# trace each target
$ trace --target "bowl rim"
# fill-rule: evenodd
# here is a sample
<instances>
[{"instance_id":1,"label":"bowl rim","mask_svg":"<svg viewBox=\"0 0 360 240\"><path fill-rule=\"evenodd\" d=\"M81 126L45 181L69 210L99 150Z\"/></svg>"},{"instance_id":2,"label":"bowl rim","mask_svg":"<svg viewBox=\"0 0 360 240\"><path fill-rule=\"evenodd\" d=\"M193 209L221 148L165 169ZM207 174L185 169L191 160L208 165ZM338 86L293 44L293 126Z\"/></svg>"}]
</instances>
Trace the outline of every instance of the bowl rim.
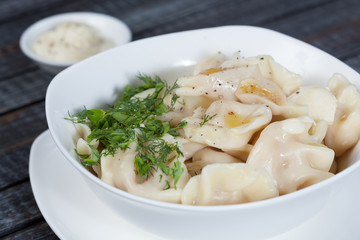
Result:
<instances>
[{"instance_id":1,"label":"bowl rim","mask_svg":"<svg viewBox=\"0 0 360 240\"><path fill-rule=\"evenodd\" d=\"M53 139L60 151L71 164L87 178L97 185L110 193L115 195L128 201L134 201L137 203L143 204L158 208L180 211L205 212L211 213L222 212L227 212L237 210L248 210L282 204L282 203L295 198L306 196L309 192L316 191L326 186L334 187L336 182L360 168L360 161L356 162L342 171L327 179L318 183L291 193L276 197L259 201L245 203L224 205L189 205L160 201L138 196L112 186L104 182L100 179L92 174L73 158L67 152L60 142L53 130L52 125L49 121L48 115L50 111L49 107L48 96L60 75L64 74L62 72L53 79L48 88L46 95L46 105L45 103L46 115L50 132ZM360 78L360 74L344 63L328 53L307 43L282 33L269 29L261 27L244 25L227 25L225 26L213 27L177 32L160 35L134 41L126 45L137 44L150 39L155 39L170 36L175 36L179 34L204 31L210 31L222 29L234 30L239 28L255 30L280 35L284 38L287 38L307 46L313 51L317 52L337 60L345 65ZM72 71L74 66L66 69L66 72ZM79 63L84 65L84 62ZM84 61L89 61L88 59Z\"/></svg>"},{"instance_id":2,"label":"bowl rim","mask_svg":"<svg viewBox=\"0 0 360 240\"><path fill-rule=\"evenodd\" d=\"M28 46L30 40L29 37L37 28L41 26L45 26L46 30L41 31L39 34L42 34L56 25L61 22L72 21L68 18L78 17L86 20L87 19L96 17L106 19L113 22L117 24L122 33L124 41L122 45L127 43L132 40L132 33L129 26L121 20L113 16L101 13L85 11L81 11L77 12L71 12L61 13L49 16L39 20L33 23L25 29L25 31L21 34L19 42L20 48L25 55L29 58L39 63L56 67L67 67L76 63L80 61L57 61L49 59L39 56L32 51ZM117 45L113 48L120 46L121 45ZM109 49L103 52L110 50Z\"/></svg>"}]
</instances>

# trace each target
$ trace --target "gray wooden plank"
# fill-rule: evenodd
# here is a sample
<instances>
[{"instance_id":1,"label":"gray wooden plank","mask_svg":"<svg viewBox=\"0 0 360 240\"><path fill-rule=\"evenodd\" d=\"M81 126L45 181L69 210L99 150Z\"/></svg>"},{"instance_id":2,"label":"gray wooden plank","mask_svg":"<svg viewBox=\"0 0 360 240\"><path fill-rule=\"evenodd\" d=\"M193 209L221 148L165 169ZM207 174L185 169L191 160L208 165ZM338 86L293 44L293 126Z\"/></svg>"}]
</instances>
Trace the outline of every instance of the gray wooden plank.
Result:
<instances>
[{"instance_id":1,"label":"gray wooden plank","mask_svg":"<svg viewBox=\"0 0 360 240\"><path fill-rule=\"evenodd\" d=\"M226 25L260 25L273 20L274 19L280 19L285 16L289 15L329 3L332 0L307 0L299 1L277 0L252 0L251 3L247 1L237 1L219 1L211 6L201 9L202 1L195 1L186 11L189 14L183 15L176 14L177 11L181 11L183 9L174 8L166 14L170 15L174 15L177 17L165 22L158 18L158 21L151 24L140 24L141 19L135 21L135 17L131 18L130 22L135 26L139 36L135 37L146 37L171 32L182 31L192 29L202 28ZM153 26L154 24L159 24L155 29ZM199 5L194 5L195 2Z\"/></svg>"},{"instance_id":2,"label":"gray wooden plank","mask_svg":"<svg viewBox=\"0 0 360 240\"><path fill-rule=\"evenodd\" d=\"M8 114L0 117L0 131L2 136L0 139L0 149L3 151L22 146L23 144L30 143L30 140L34 138L38 133L44 130L47 126L45 118L45 106L44 102L40 102L40 103L29 106L17 111Z\"/></svg>"},{"instance_id":3,"label":"gray wooden plank","mask_svg":"<svg viewBox=\"0 0 360 240\"><path fill-rule=\"evenodd\" d=\"M0 158L3 166L0 171L1 176L0 179L0 192L3 190L22 182L28 180L29 174L28 170L29 164L29 158L30 144L26 144L28 145L18 147L8 151L0 151Z\"/></svg>"},{"instance_id":4,"label":"gray wooden plank","mask_svg":"<svg viewBox=\"0 0 360 240\"><path fill-rule=\"evenodd\" d=\"M259 0L254 0L251 5L240 1L233 2L227 1L221 6L215 9L211 9L205 12L199 12L168 22L161 24L156 28L142 29L138 34L139 38L152 36L160 34L197 28L236 24L245 25L254 25L269 28L286 34L305 41L329 53L342 60L355 57L360 54L360 37L359 33L360 25L360 1L356 0L332 1L269 1L263 2ZM196 25L192 25L191 22L196 22ZM360 69L355 67L356 70Z\"/></svg>"},{"instance_id":5,"label":"gray wooden plank","mask_svg":"<svg viewBox=\"0 0 360 240\"><path fill-rule=\"evenodd\" d=\"M49 84L53 77L53 75L47 73L37 68L33 71L28 71L23 74L19 75L0 81L0 114L10 111L23 106L42 100L44 100L47 88Z\"/></svg>"},{"instance_id":6,"label":"gray wooden plank","mask_svg":"<svg viewBox=\"0 0 360 240\"><path fill-rule=\"evenodd\" d=\"M25 182L0 192L0 238L9 234L15 231L23 228L29 226L32 222L41 220L42 216L36 204L29 182Z\"/></svg>"},{"instance_id":7,"label":"gray wooden plank","mask_svg":"<svg viewBox=\"0 0 360 240\"><path fill-rule=\"evenodd\" d=\"M30 0L32 1L26 0L2 0L0 6L0 23L6 21L7 21L18 18L30 13L43 11L44 12L52 8L59 7L60 3L62 5L66 5L67 2L71 2L71 0Z\"/></svg>"},{"instance_id":8,"label":"gray wooden plank","mask_svg":"<svg viewBox=\"0 0 360 240\"><path fill-rule=\"evenodd\" d=\"M25 57L19 49L15 50L11 50L3 49L4 50L0 50L0 82L15 77L24 73L28 71L32 71L38 68L36 64L29 59ZM13 49L9 47L8 49Z\"/></svg>"},{"instance_id":9,"label":"gray wooden plank","mask_svg":"<svg viewBox=\"0 0 360 240\"><path fill-rule=\"evenodd\" d=\"M16 232L8 235L2 238L4 240L19 240L27 239L48 240L54 240L59 239L53 232L47 223L43 220L40 222L32 225L26 228Z\"/></svg>"},{"instance_id":10,"label":"gray wooden plank","mask_svg":"<svg viewBox=\"0 0 360 240\"><path fill-rule=\"evenodd\" d=\"M292 15L282 19L263 24L263 26L279 31L305 41L343 60L358 55L360 51L360 1L356 0L346 0L342 1L334 1L328 4L307 10L307 11Z\"/></svg>"},{"instance_id":11,"label":"gray wooden plank","mask_svg":"<svg viewBox=\"0 0 360 240\"><path fill-rule=\"evenodd\" d=\"M0 189L6 188L18 182L28 178L28 169L29 153L30 147L33 141L42 131L46 130L47 126L45 118L44 103L42 102L11 113L4 116L0 117L0 131L2 136L0 139L0 157L2 165L0 169Z\"/></svg>"},{"instance_id":12,"label":"gray wooden plank","mask_svg":"<svg viewBox=\"0 0 360 240\"><path fill-rule=\"evenodd\" d=\"M360 53L359 55L346 59L344 62L354 69L358 72L360 73Z\"/></svg>"}]
</instances>

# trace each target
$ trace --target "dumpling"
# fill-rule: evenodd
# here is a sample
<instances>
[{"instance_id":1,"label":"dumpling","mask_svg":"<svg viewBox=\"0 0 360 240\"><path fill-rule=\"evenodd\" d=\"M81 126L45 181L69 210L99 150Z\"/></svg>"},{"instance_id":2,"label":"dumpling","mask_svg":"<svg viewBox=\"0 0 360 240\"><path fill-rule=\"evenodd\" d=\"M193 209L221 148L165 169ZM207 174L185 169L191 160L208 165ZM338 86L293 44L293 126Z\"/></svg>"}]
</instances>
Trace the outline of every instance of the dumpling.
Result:
<instances>
[{"instance_id":1,"label":"dumpling","mask_svg":"<svg viewBox=\"0 0 360 240\"><path fill-rule=\"evenodd\" d=\"M301 76L290 71L285 68L274 60L271 56L267 55L263 55L252 57L245 58L240 55L240 52L236 52L231 59L224 62L221 66L223 68L232 68L246 66L251 66L255 65L259 66L261 72L264 77L275 82L279 86L280 86L284 93L288 96L295 91L301 86L303 81Z\"/></svg>"},{"instance_id":2,"label":"dumpling","mask_svg":"<svg viewBox=\"0 0 360 240\"><path fill-rule=\"evenodd\" d=\"M79 134L78 138L81 138L86 141L88 137L91 133L91 129L86 125L81 123L77 123L75 124L74 124L77 131L78 136ZM99 144L98 140L94 139L93 139L89 144L97 148ZM84 154L86 154L85 152Z\"/></svg>"},{"instance_id":3,"label":"dumpling","mask_svg":"<svg viewBox=\"0 0 360 240\"><path fill-rule=\"evenodd\" d=\"M309 130L309 134L314 140L315 141L319 143L322 143L326 135L327 131L329 125L327 121L323 120L319 120L321 121L314 122L312 126Z\"/></svg>"},{"instance_id":4,"label":"dumpling","mask_svg":"<svg viewBox=\"0 0 360 240\"><path fill-rule=\"evenodd\" d=\"M94 139L89 143L86 141L91 132L90 128L86 125L81 123L76 123L75 126L77 130L77 134L79 134L79 137L76 144L76 149L79 154L88 155L92 156L92 151L89 145L94 146L92 147L97 148L100 142L96 139ZM100 179L101 176L100 163L97 163L90 167L96 174Z\"/></svg>"},{"instance_id":5,"label":"dumpling","mask_svg":"<svg viewBox=\"0 0 360 240\"><path fill-rule=\"evenodd\" d=\"M220 52L217 53L209 56L203 59L196 64L194 68L193 73L195 75L199 74L207 70L212 69L219 69L222 63L227 60L227 57L225 56Z\"/></svg>"},{"instance_id":6,"label":"dumpling","mask_svg":"<svg viewBox=\"0 0 360 240\"><path fill-rule=\"evenodd\" d=\"M337 159L338 164L336 170L336 172L340 172L349 167L358 161L359 161L360 155L360 141L358 141L356 145L348 151L347 151L338 158Z\"/></svg>"},{"instance_id":7,"label":"dumpling","mask_svg":"<svg viewBox=\"0 0 360 240\"><path fill-rule=\"evenodd\" d=\"M331 124L335 121L334 120L336 109L336 100L335 96L331 93L329 89L324 87L301 87L295 92L287 98L292 102L298 104L307 105L309 110L309 116L316 121L321 121L323 120Z\"/></svg>"},{"instance_id":8,"label":"dumpling","mask_svg":"<svg viewBox=\"0 0 360 240\"><path fill-rule=\"evenodd\" d=\"M127 186L134 182L136 184L136 175L134 165L134 159L136 155L136 143L132 143L125 151L118 149L114 155L110 155L102 156L100 162L101 160L101 171L102 173L101 180L110 185L126 191L127 190Z\"/></svg>"},{"instance_id":9,"label":"dumpling","mask_svg":"<svg viewBox=\"0 0 360 240\"><path fill-rule=\"evenodd\" d=\"M334 156L334 151L319 142L317 138L312 137L308 132L314 123L312 119L308 117L300 117L271 123L264 129L249 155L247 163L256 169L265 168L275 180L279 191L280 195L290 193L316 183L333 176L329 171L333 162Z\"/></svg>"},{"instance_id":10,"label":"dumpling","mask_svg":"<svg viewBox=\"0 0 360 240\"><path fill-rule=\"evenodd\" d=\"M108 155L101 158L101 179L105 182L115 187L136 195L156 200L176 203L180 203L182 190L190 178L184 163L185 159L179 159L181 163L181 167L185 169L177 184L177 189L174 189L173 184L173 179L172 179L164 174L159 170L154 172L147 180L141 183L140 182L136 174L134 164L134 159L137 153L136 150L136 144L134 141L125 151L117 150L114 156ZM171 135L164 135L169 140L176 141ZM171 185L167 190L167 181Z\"/></svg>"},{"instance_id":11,"label":"dumpling","mask_svg":"<svg viewBox=\"0 0 360 240\"><path fill-rule=\"evenodd\" d=\"M183 151L182 151L186 160L192 158L195 153L208 146L205 145L200 143L199 143L188 141L182 143Z\"/></svg>"},{"instance_id":12,"label":"dumpling","mask_svg":"<svg viewBox=\"0 0 360 240\"><path fill-rule=\"evenodd\" d=\"M200 107L204 109L208 108L212 101L211 99L205 96L179 96L173 108L173 110L163 114L163 115L157 117L157 119L161 120L162 121L171 121L171 125L176 125L180 123L183 118L190 116L192 116L194 111L195 110ZM164 100L164 103L170 107L172 95L167 95Z\"/></svg>"},{"instance_id":13,"label":"dumpling","mask_svg":"<svg viewBox=\"0 0 360 240\"><path fill-rule=\"evenodd\" d=\"M229 100L237 100L234 94L240 82L245 79L255 76L261 76L258 66L254 66L242 67L231 69L214 69L206 73L201 74L193 76L179 78L177 82L179 88L175 89L175 93L181 96L206 96L214 100L222 99Z\"/></svg>"},{"instance_id":14,"label":"dumpling","mask_svg":"<svg viewBox=\"0 0 360 240\"><path fill-rule=\"evenodd\" d=\"M288 100L285 94L279 86L275 83L263 77L256 77L258 78L251 77L240 82L236 91L235 95L240 102L250 104L265 104L269 106L273 114L277 116L282 116L286 118L302 116L308 114L308 108L306 105L296 104L289 101Z\"/></svg>"},{"instance_id":15,"label":"dumpling","mask_svg":"<svg viewBox=\"0 0 360 240\"><path fill-rule=\"evenodd\" d=\"M326 135L325 140L326 145L335 150L336 156L340 156L346 151L355 145L359 141L360 133L360 94L355 86L348 81L343 75L339 74L335 74L329 79L328 86L337 99L337 106L335 115L335 119L333 124L329 126L328 131Z\"/></svg>"},{"instance_id":16,"label":"dumpling","mask_svg":"<svg viewBox=\"0 0 360 240\"><path fill-rule=\"evenodd\" d=\"M206 111L203 118L191 117L183 118L188 123L184 128L184 134L190 141L199 143L214 147L225 151L238 150L249 151L250 147L248 143L254 133L264 127L271 121L272 115L271 110L264 105L250 105L228 100L217 100L212 103Z\"/></svg>"},{"instance_id":17,"label":"dumpling","mask_svg":"<svg viewBox=\"0 0 360 240\"><path fill-rule=\"evenodd\" d=\"M180 123L183 118L193 115L194 110L200 107L206 109L210 105L212 101L209 97L203 96L182 96L178 95L178 97L175 103L172 108L172 110L168 112L156 117L158 119L162 121L171 121L171 125L176 125ZM137 94L131 98L137 98L142 99L153 93L155 89L151 88ZM172 104L172 99L174 92L170 92L163 100L165 105L170 109Z\"/></svg>"},{"instance_id":18,"label":"dumpling","mask_svg":"<svg viewBox=\"0 0 360 240\"><path fill-rule=\"evenodd\" d=\"M230 155L217 149L209 147L207 147L200 150L193 155L191 161L189 161L185 162L186 165L189 173L192 176L200 174L203 168L208 165L210 164L219 163L236 163L241 162L241 160Z\"/></svg>"},{"instance_id":19,"label":"dumpling","mask_svg":"<svg viewBox=\"0 0 360 240\"><path fill-rule=\"evenodd\" d=\"M78 123L74 124L74 125L77 131L77 134L79 134L79 137L85 140L87 140L88 137L91 133L91 129L86 125L81 123Z\"/></svg>"},{"instance_id":20,"label":"dumpling","mask_svg":"<svg viewBox=\"0 0 360 240\"><path fill-rule=\"evenodd\" d=\"M271 176L263 169L255 170L250 166L244 163L218 163L205 166L202 172L200 175L192 177L183 189L181 202L184 204L193 205L221 205L242 203L263 200L278 196L278 191Z\"/></svg>"}]
</instances>

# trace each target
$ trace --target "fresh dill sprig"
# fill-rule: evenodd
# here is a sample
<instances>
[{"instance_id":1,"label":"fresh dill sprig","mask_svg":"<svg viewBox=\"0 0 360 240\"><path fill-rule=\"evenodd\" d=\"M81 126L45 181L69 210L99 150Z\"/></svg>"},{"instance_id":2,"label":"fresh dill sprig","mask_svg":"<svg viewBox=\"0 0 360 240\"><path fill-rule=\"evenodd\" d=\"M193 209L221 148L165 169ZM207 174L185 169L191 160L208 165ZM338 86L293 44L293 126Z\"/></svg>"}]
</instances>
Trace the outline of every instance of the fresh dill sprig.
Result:
<instances>
[{"instance_id":1,"label":"fresh dill sprig","mask_svg":"<svg viewBox=\"0 0 360 240\"><path fill-rule=\"evenodd\" d=\"M85 107L81 112L71 115L67 119L77 123L82 123L88 125L92 133L88 136L87 141L98 140L100 144L98 150L90 145L92 154L88 155L76 154L81 158L84 165L90 166L98 163L102 155L114 155L117 149L126 150L132 142L137 142L137 154L134 160L134 165L141 182L145 181L149 176L153 175L153 171L161 170L166 175L174 178L174 189L184 170L181 166L180 161L175 159L183 155L176 143L169 143L163 139L164 134L169 134L175 137L179 135L178 130L186 126L186 122L180 122L177 126L172 126L170 122L157 120L156 117L173 110L173 108L179 97L171 92L178 87L176 83L169 87L167 83L157 76L151 77L147 75L139 74L137 77L144 83L142 86L132 87L127 86L120 100L112 107L105 111L101 109L88 109ZM153 87L154 91L144 98L138 98L135 95ZM165 97L171 93L172 94L170 106L167 106L164 102ZM172 161L172 166L169 166Z\"/></svg>"},{"instance_id":2,"label":"fresh dill sprig","mask_svg":"<svg viewBox=\"0 0 360 240\"><path fill-rule=\"evenodd\" d=\"M218 114L215 114L211 116L206 114L205 114L204 113L203 120L200 124L200 128L201 127L210 120Z\"/></svg>"}]
</instances>

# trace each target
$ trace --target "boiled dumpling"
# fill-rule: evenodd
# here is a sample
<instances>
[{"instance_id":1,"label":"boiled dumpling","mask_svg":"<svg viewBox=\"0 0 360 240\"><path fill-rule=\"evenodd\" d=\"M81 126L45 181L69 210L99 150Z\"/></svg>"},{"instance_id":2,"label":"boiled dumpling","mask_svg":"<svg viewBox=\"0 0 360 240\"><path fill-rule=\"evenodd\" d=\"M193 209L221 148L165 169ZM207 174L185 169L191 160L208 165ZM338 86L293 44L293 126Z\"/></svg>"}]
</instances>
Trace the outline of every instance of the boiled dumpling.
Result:
<instances>
[{"instance_id":1,"label":"boiled dumpling","mask_svg":"<svg viewBox=\"0 0 360 240\"><path fill-rule=\"evenodd\" d=\"M207 147L200 150L193 155L191 161L185 162L186 165L189 173L192 176L200 174L203 168L207 165L217 163L234 163L241 162L241 160L230 155L217 149L209 147Z\"/></svg>"},{"instance_id":2,"label":"boiled dumpling","mask_svg":"<svg viewBox=\"0 0 360 240\"><path fill-rule=\"evenodd\" d=\"M184 157L185 159L189 159L192 158L195 153L208 146L205 145L200 143L199 143L188 141L182 143Z\"/></svg>"},{"instance_id":3,"label":"boiled dumpling","mask_svg":"<svg viewBox=\"0 0 360 240\"><path fill-rule=\"evenodd\" d=\"M152 173L154 174L141 184L138 177L136 174L134 164L134 159L137 153L136 150L136 144L134 141L125 151L117 150L114 156L110 155L104 156L101 159L101 179L105 182L115 187L136 195L152 199L169 202L180 203L181 197L182 189L188 181L190 177L184 163L184 158L179 159L182 167L184 171L177 184L177 189L174 189L173 182L174 180L164 174L159 170ZM171 136L166 134L165 137L171 141L177 141ZM171 185L167 187L167 181Z\"/></svg>"},{"instance_id":4,"label":"boiled dumpling","mask_svg":"<svg viewBox=\"0 0 360 240\"><path fill-rule=\"evenodd\" d=\"M319 143L322 143L326 135L327 131L329 125L327 121L323 120L319 120L321 121L314 122L312 126L309 130L309 134L314 140L315 141Z\"/></svg>"},{"instance_id":5,"label":"boiled dumpling","mask_svg":"<svg viewBox=\"0 0 360 240\"><path fill-rule=\"evenodd\" d=\"M334 122L335 113L336 109L336 100L335 96L331 93L329 89L324 87L301 87L294 93L290 96L288 98L291 102L308 106L309 112L309 116L316 121L320 121L323 120L331 124Z\"/></svg>"},{"instance_id":6,"label":"boiled dumpling","mask_svg":"<svg viewBox=\"0 0 360 240\"><path fill-rule=\"evenodd\" d=\"M75 126L76 129L78 134L79 134L79 137L85 140L87 140L87 137L91 134L91 130L87 125L80 123L76 123Z\"/></svg>"},{"instance_id":7,"label":"boiled dumpling","mask_svg":"<svg viewBox=\"0 0 360 240\"><path fill-rule=\"evenodd\" d=\"M347 151L338 158L337 159L338 164L337 164L336 168L336 172L338 172L342 171L347 168L359 161L360 157L360 141L358 141L356 145L348 151Z\"/></svg>"},{"instance_id":8,"label":"boiled dumpling","mask_svg":"<svg viewBox=\"0 0 360 240\"><path fill-rule=\"evenodd\" d=\"M86 125L81 123L76 123L75 126L76 129L78 134L79 134L79 138L81 138L86 141L88 137L91 133L91 129ZM98 140L94 139L89 143L89 144L97 148L99 144Z\"/></svg>"},{"instance_id":9,"label":"boiled dumpling","mask_svg":"<svg viewBox=\"0 0 360 240\"><path fill-rule=\"evenodd\" d=\"M271 176L263 169L255 170L250 166L243 163L217 163L205 166L202 172L200 175L192 177L184 188L182 195L182 203L190 205L220 205L233 204L257 201L267 199L278 196L278 191Z\"/></svg>"},{"instance_id":10,"label":"boiled dumpling","mask_svg":"<svg viewBox=\"0 0 360 240\"><path fill-rule=\"evenodd\" d=\"M184 134L190 141L199 143L214 147L226 151L237 150L249 151L250 147L248 143L253 134L257 131L261 129L270 122L272 117L271 110L264 105L250 105L228 100L217 100L212 103L206 111L203 118L193 117L189 117L184 119L187 123L183 130L184 130Z\"/></svg>"},{"instance_id":11,"label":"boiled dumpling","mask_svg":"<svg viewBox=\"0 0 360 240\"><path fill-rule=\"evenodd\" d=\"M271 108L273 115L282 116L286 118L302 116L308 114L308 109L306 105L298 104L293 103L288 100L285 94L279 86L275 83L265 78L261 77L256 77L258 78L251 77L240 82L237 89L235 93L236 97L243 103L252 104L266 104Z\"/></svg>"},{"instance_id":12,"label":"boiled dumpling","mask_svg":"<svg viewBox=\"0 0 360 240\"><path fill-rule=\"evenodd\" d=\"M79 138L77 142L76 147L78 153L84 155L91 155L92 153L92 151L89 145L83 138Z\"/></svg>"},{"instance_id":13,"label":"boiled dumpling","mask_svg":"<svg viewBox=\"0 0 360 240\"><path fill-rule=\"evenodd\" d=\"M193 115L194 110L198 109L196 108L201 108L206 109L211 103L213 101L209 98L205 96L179 96L174 106L173 105L173 110L163 114L163 115L157 117L157 119L161 120L162 121L171 121L171 125L176 125L180 123L183 118ZM167 95L164 100L165 104L170 107L172 95Z\"/></svg>"},{"instance_id":14,"label":"boiled dumpling","mask_svg":"<svg viewBox=\"0 0 360 240\"><path fill-rule=\"evenodd\" d=\"M91 132L90 128L86 125L81 123L76 123L75 126L77 130L77 133L80 135L76 144L77 153L85 155L90 155L90 158L92 158L92 151L90 147L91 145L95 148L97 148L100 142L96 139L94 139L89 143L86 141ZM94 171L99 178L101 177L100 163L97 163L90 167Z\"/></svg>"},{"instance_id":15,"label":"boiled dumpling","mask_svg":"<svg viewBox=\"0 0 360 240\"><path fill-rule=\"evenodd\" d=\"M274 82L279 85L286 95L287 96L297 90L301 85L303 81L301 76L292 72L291 72L281 65L274 60L271 56L267 55L263 55L252 57L245 58L240 55L240 52L236 52L232 58L222 64L222 68L231 68L245 66L250 66L255 65L259 66L261 72L264 77Z\"/></svg>"},{"instance_id":16,"label":"boiled dumpling","mask_svg":"<svg viewBox=\"0 0 360 240\"><path fill-rule=\"evenodd\" d=\"M280 194L287 194L311 185L333 176L329 171L334 159L334 151L322 144L315 138L309 135L309 131L314 123L312 119L308 117L302 117L300 118L288 119L270 124L264 129L249 155L247 164L251 165L256 168L265 168L275 180Z\"/></svg>"},{"instance_id":17,"label":"boiled dumpling","mask_svg":"<svg viewBox=\"0 0 360 240\"><path fill-rule=\"evenodd\" d=\"M170 92L169 94L165 96L163 102L171 111L168 112L156 117L158 119L162 121L171 121L171 125L175 125L179 124L184 117L191 116L194 110L199 107L206 108L210 105L212 101L209 97L203 96L183 96L177 95L178 98L172 107L172 99L174 92ZM137 94L131 98L136 98L143 99L154 92L155 90L153 87Z\"/></svg>"},{"instance_id":18,"label":"boiled dumpling","mask_svg":"<svg viewBox=\"0 0 360 240\"><path fill-rule=\"evenodd\" d=\"M207 70L212 69L219 69L224 61L227 60L227 57L225 56L220 52L217 53L209 56L203 59L196 64L194 68L193 74L196 75L201 73Z\"/></svg>"},{"instance_id":19,"label":"boiled dumpling","mask_svg":"<svg viewBox=\"0 0 360 240\"><path fill-rule=\"evenodd\" d=\"M179 78L177 82L180 88L175 89L175 93L181 96L206 96L214 100L222 99L227 100L237 100L234 94L240 82L245 79L255 76L261 76L258 66L249 66L247 67L242 67L231 69L214 69L208 72L201 74L193 76Z\"/></svg>"},{"instance_id":20,"label":"boiled dumpling","mask_svg":"<svg viewBox=\"0 0 360 240\"><path fill-rule=\"evenodd\" d=\"M327 132L325 140L326 145L335 150L336 156L341 156L344 152L352 147L359 141L360 133L360 94L355 86L348 81L343 75L338 74L334 74L328 83L328 86L337 99L337 105L334 124L330 125Z\"/></svg>"}]
</instances>

